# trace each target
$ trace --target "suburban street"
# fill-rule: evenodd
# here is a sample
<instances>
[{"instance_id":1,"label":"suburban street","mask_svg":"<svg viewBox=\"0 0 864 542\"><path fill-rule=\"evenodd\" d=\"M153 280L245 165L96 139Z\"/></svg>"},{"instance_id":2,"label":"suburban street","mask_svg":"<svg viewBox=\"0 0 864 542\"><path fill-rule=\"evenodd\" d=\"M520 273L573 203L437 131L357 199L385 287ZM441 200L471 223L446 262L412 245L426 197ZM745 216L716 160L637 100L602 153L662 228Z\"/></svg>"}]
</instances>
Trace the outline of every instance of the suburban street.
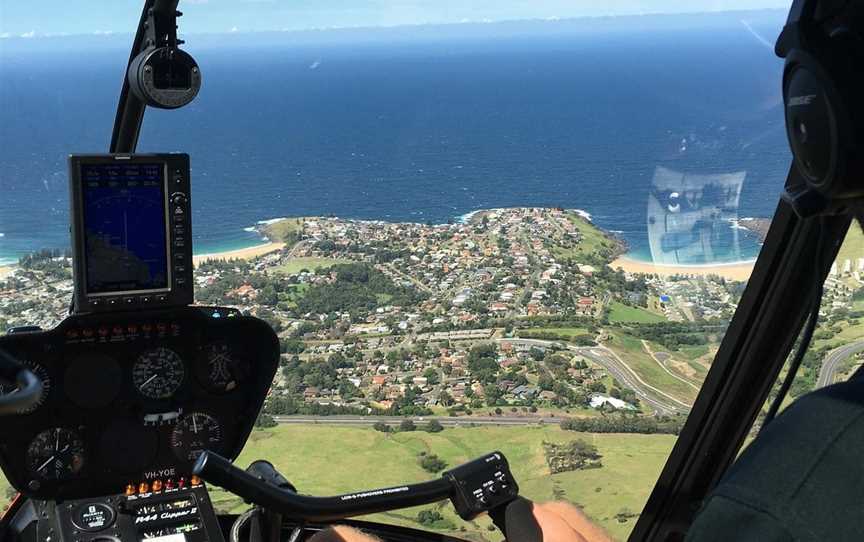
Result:
<instances>
[{"instance_id":1,"label":"suburban street","mask_svg":"<svg viewBox=\"0 0 864 542\"><path fill-rule=\"evenodd\" d=\"M409 419L419 426L423 425L431 420L437 420L443 427L454 427L476 425L509 425L516 426L533 425L541 423L550 424L558 424L563 418L551 416L492 416L449 417L435 416L409 417L387 416L350 416L346 415L326 416L296 415L298 416L273 416L279 424L318 424L341 425L371 426L379 422L394 426L398 426L404 419Z\"/></svg>"},{"instance_id":2,"label":"suburban street","mask_svg":"<svg viewBox=\"0 0 864 542\"><path fill-rule=\"evenodd\" d=\"M817 381L816 386L817 389L832 384L836 377L836 373L843 362L849 357L859 352L864 351L864 341L858 341L840 347L830 352L823 361Z\"/></svg>"},{"instance_id":3,"label":"suburban street","mask_svg":"<svg viewBox=\"0 0 864 542\"><path fill-rule=\"evenodd\" d=\"M557 341L519 338L517 339L498 339L499 342L509 342L515 345L520 344L531 346L550 347L554 344L566 346L567 350L583 356L603 367L623 385L633 390L639 398L659 413L664 415L677 414L685 414L689 412L689 405L644 382L625 362L609 349L604 347L577 347Z\"/></svg>"}]
</instances>

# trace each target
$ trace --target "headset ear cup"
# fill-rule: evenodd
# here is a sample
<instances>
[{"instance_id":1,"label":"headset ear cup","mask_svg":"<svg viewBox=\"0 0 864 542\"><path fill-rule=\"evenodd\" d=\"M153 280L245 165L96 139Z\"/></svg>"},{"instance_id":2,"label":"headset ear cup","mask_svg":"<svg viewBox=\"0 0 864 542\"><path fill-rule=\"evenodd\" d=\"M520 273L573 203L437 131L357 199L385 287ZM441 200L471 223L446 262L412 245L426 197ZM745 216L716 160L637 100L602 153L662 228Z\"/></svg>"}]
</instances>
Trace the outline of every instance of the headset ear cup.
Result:
<instances>
[{"instance_id":1,"label":"headset ear cup","mask_svg":"<svg viewBox=\"0 0 864 542\"><path fill-rule=\"evenodd\" d=\"M793 49L787 56L783 79L783 94L787 136L797 169L810 187L826 195L831 195L837 190L836 182L840 167L841 124L846 115L838 114L838 107L842 107L842 99L837 92L831 76L819 61L810 54L799 49Z\"/></svg>"},{"instance_id":2,"label":"headset ear cup","mask_svg":"<svg viewBox=\"0 0 864 542\"><path fill-rule=\"evenodd\" d=\"M864 151L861 134L864 128L857 124L863 121L855 105L860 98L861 76L856 70L864 67L854 66L849 51L831 47L824 50L817 56L796 48L787 54L783 80L783 90L787 135L797 169L809 187L830 198L845 198L864 195Z\"/></svg>"}]
</instances>

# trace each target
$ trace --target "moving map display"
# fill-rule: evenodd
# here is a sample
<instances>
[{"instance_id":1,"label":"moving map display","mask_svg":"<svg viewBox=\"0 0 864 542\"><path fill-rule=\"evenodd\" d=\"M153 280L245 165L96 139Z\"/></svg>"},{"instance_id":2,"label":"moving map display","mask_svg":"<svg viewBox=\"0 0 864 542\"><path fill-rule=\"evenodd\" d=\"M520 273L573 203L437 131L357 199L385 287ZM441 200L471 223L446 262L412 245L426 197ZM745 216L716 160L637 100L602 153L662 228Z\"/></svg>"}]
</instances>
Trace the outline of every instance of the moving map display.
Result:
<instances>
[{"instance_id":1,"label":"moving map display","mask_svg":"<svg viewBox=\"0 0 864 542\"><path fill-rule=\"evenodd\" d=\"M168 290L170 284L166 219L166 202L164 164L131 164L82 164L81 170L85 247L86 287L89 294Z\"/></svg>"}]
</instances>

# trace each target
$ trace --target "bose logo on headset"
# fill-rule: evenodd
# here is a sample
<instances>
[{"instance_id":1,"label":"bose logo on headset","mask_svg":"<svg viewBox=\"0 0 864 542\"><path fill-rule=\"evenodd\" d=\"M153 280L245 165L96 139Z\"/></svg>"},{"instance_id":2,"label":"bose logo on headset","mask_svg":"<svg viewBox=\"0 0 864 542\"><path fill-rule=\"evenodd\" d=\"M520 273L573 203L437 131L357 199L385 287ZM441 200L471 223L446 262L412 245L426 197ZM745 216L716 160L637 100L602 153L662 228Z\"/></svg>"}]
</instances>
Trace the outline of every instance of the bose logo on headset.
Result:
<instances>
[{"instance_id":1,"label":"bose logo on headset","mask_svg":"<svg viewBox=\"0 0 864 542\"><path fill-rule=\"evenodd\" d=\"M804 105L810 105L813 100L817 95L815 94L811 94L807 95L793 97L790 97L788 101L788 106L792 107Z\"/></svg>"}]
</instances>

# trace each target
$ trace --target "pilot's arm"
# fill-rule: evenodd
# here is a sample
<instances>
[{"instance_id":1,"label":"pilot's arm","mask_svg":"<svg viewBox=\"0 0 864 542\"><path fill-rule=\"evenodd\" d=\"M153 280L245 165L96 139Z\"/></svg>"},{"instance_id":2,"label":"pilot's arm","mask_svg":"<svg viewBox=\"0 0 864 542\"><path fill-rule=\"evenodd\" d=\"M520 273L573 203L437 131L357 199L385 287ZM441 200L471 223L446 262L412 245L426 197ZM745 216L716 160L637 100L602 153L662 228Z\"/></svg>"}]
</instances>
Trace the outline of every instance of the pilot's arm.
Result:
<instances>
[{"instance_id":1,"label":"pilot's arm","mask_svg":"<svg viewBox=\"0 0 864 542\"><path fill-rule=\"evenodd\" d=\"M864 524L860 513L864 497L864 391L864 378L857 377L850 381L827 387L800 398L772 422L742 454L707 500L688 533L687 541L722 541L733 540L766 542L800 540L864 540Z\"/></svg>"},{"instance_id":2,"label":"pilot's arm","mask_svg":"<svg viewBox=\"0 0 864 542\"><path fill-rule=\"evenodd\" d=\"M543 542L611 542L611 538L599 527L594 524L575 506L561 502L552 502L541 504L535 504L533 508L533 514L543 533ZM377 539L347 526L337 526L321 532L312 537L309 542L381 542Z\"/></svg>"}]
</instances>

